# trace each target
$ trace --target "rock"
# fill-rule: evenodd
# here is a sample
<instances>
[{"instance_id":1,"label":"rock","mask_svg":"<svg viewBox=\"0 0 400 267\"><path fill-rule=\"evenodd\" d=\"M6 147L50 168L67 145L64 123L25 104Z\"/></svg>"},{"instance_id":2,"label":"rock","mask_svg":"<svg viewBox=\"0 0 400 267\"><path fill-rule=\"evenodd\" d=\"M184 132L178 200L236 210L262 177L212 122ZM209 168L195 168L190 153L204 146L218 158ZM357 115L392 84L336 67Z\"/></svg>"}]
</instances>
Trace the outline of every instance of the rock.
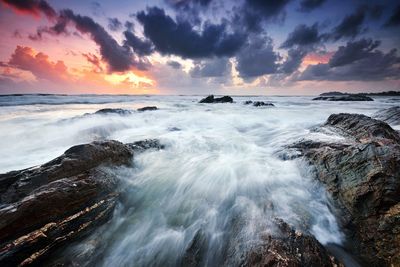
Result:
<instances>
[{"instance_id":1,"label":"rock","mask_svg":"<svg viewBox=\"0 0 400 267\"><path fill-rule=\"evenodd\" d=\"M155 106L145 106L147 107L143 107L136 110L140 112L149 111L153 111L159 109Z\"/></svg>"},{"instance_id":2,"label":"rock","mask_svg":"<svg viewBox=\"0 0 400 267\"><path fill-rule=\"evenodd\" d=\"M210 95L205 98L199 101L199 103L233 103L233 99L229 96L225 96L218 98L216 98L212 95Z\"/></svg>"},{"instance_id":3,"label":"rock","mask_svg":"<svg viewBox=\"0 0 400 267\"><path fill-rule=\"evenodd\" d=\"M315 100L332 101L373 101L373 99L367 96L361 95L342 95L338 96L322 96L314 98L311 100Z\"/></svg>"},{"instance_id":4,"label":"rock","mask_svg":"<svg viewBox=\"0 0 400 267\"><path fill-rule=\"evenodd\" d=\"M380 110L373 115L374 118L384 121L391 125L400 125L400 106L396 106L386 109L384 109Z\"/></svg>"},{"instance_id":5,"label":"rock","mask_svg":"<svg viewBox=\"0 0 400 267\"><path fill-rule=\"evenodd\" d=\"M335 91L333 91L331 92L322 93L318 96L338 96L347 95L341 92Z\"/></svg>"},{"instance_id":6,"label":"rock","mask_svg":"<svg viewBox=\"0 0 400 267\"><path fill-rule=\"evenodd\" d=\"M297 231L280 219L275 220L277 232L273 234L265 234L262 238L262 244L250 250L244 257L244 259L240 266L264 267L265 266L288 267L316 266L327 267L336 267L343 266L332 256L328 252L313 236Z\"/></svg>"},{"instance_id":7,"label":"rock","mask_svg":"<svg viewBox=\"0 0 400 267\"><path fill-rule=\"evenodd\" d=\"M274 104L266 102L260 101L245 101L244 103L245 105L249 105L251 104L256 107L263 106L274 106Z\"/></svg>"},{"instance_id":8,"label":"rock","mask_svg":"<svg viewBox=\"0 0 400 267\"><path fill-rule=\"evenodd\" d=\"M0 266L37 265L56 249L88 234L97 226L107 222L111 216L120 194L118 187L118 180L108 167L113 167L132 164L133 153L147 148L160 144L153 140L151 141L136 142L136 147L115 141L98 141L88 144L79 145L69 148L64 154L49 162L40 166L0 175Z\"/></svg>"},{"instance_id":9,"label":"rock","mask_svg":"<svg viewBox=\"0 0 400 267\"><path fill-rule=\"evenodd\" d=\"M330 116L322 128L328 128L347 138L346 142L337 144L308 141L300 142L291 146L299 150L304 157L314 166L316 178L324 184L335 203L337 215L342 227L346 230L353 252L371 266L400 266L400 135L386 123L363 115L353 114L335 114Z\"/></svg>"},{"instance_id":10,"label":"rock","mask_svg":"<svg viewBox=\"0 0 400 267\"><path fill-rule=\"evenodd\" d=\"M132 113L132 111L124 109L116 108L103 108L105 109L101 109L95 112L94 114L113 114L124 115L128 115Z\"/></svg>"},{"instance_id":11,"label":"rock","mask_svg":"<svg viewBox=\"0 0 400 267\"><path fill-rule=\"evenodd\" d=\"M134 151L137 152L142 152L149 149L154 149L158 150L163 149L166 147L160 143L159 140L155 139L144 139L146 140L139 141L132 143L127 143L126 145Z\"/></svg>"}]
</instances>

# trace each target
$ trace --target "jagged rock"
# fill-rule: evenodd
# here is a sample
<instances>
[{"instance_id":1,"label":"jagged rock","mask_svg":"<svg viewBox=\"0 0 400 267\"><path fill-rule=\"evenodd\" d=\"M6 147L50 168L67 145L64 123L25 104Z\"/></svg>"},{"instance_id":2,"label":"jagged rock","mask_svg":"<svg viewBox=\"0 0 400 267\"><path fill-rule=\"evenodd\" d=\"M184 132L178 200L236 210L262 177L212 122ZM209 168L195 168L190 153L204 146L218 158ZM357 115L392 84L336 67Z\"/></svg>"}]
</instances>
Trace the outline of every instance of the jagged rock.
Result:
<instances>
[{"instance_id":1,"label":"jagged rock","mask_svg":"<svg viewBox=\"0 0 400 267\"><path fill-rule=\"evenodd\" d=\"M140 112L147 111L153 111L159 109L155 106L145 106L147 107L143 107L136 110Z\"/></svg>"},{"instance_id":2,"label":"jagged rock","mask_svg":"<svg viewBox=\"0 0 400 267\"><path fill-rule=\"evenodd\" d=\"M400 106L397 106L386 109L384 109L380 110L373 115L374 118L387 122L388 124L395 125L400 125Z\"/></svg>"},{"instance_id":3,"label":"jagged rock","mask_svg":"<svg viewBox=\"0 0 400 267\"><path fill-rule=\"evenodd\" d=\"M255 102L249 100L244 102L245 105L249 105L251 104L256 107L263 106L274 106L274 104L262 101L253 101Z\"/></svg>"},{"instance_id":4,"label":"jagged rock","mask_svg":"<svg viewBox=\"0 0 400 267\"><path fill-rule=\"evenodd\" d=\"M363 115L353 114L335 114L330 116L322 128L328 128L347 138L345 143L330 143L307 141L297 143L291 146L299 150L304 157L314 166L316 178L324 184L334 200L337 210L338 218L348 235L355 253L371 266L400 266L400 180L400 135L387 124Z\"/></svg>"},{"instance_id":5,"label":"jagged rock","mask_svg":"<svg viewBox=\"0 0 400 267\"><path fill-rule=\"evenodd\" d=\"M108 167L113 167L132 164L133 153L149 148L153 145L162 146L154 140L148 140L141 143L136 141L134 148L132 144L125 145L117 141L98 141L88 144L79 145L72 147L59 157L43 165L18 171L14 171L0 175L0 218L0 266L8 266L38 264L57 248L88 234L97 226L107 221L111 216L120 194L118 187L118 180Z\"/></svg>"},{"instance_id":6,"label":"jagged rock","mask_svg":"<svg viewBox=\"0 0 400 267\"><path fill-rule=\"evenodd\" d=\"M297 231L291 227L281 219L276 219L275 224L277 227L277 232L273 234L265 234L262 238L262 244L251 250L246 254L243 261L239 266L265 267L263 266L286 267L300 267L305 266L336 267L343 266L332 256L328 252L313 236Z\"/></svg>"},{"instance_id":7,"label":"jagged rock","mask_svg":"<svg viewBox=\"0 0 400 267\"><path fill-rule=\"evenodd\" d=\"M95 114L113 114L124 115L128 115L132 113L132 111L124 109L116 108L103 108L105 109L101 109L95 112Z\"/></svg>"},{"instance_id":8,"label":"jagged rock","mask_svg":"<svg viewBox=\"0 0 400 267\"><path fill-rule=\"evenodd\" d=\"M345 95L344 93L336 91L333 91L329 92L322 93L318 96L340 96Z\"/></svg>"},{"instance_id":9,"label":"jagged rock","mask_svg":"<svg viewBox=\"0 0 400 267\"><path fill-rule=\"evenodd\" d=\"M159 140L155 139L147 139L139 141L132 143L127 143L126 145L134 151L137 152L141 152L145 150L152 149L157 149L157 150L166 148L165 147L165 146L160 143Z\"/></svg>"},{"instance_id":10,"label":"jagged rock","mask_svg":"<svg viewBox=\"0 0 400 267\"><path fill-rule=\"evenodd\" d=\"M373 101L373 99L367 96L361 95L338 95L334 96L330 95L332 96L320 96L312 99L312 100L316 100L333 101Z\"/></svg>"},{"instance_id":11,"label":"jagged rock","mask_svg":"<svg viewBox=\"0 0 400 267\"><path fill-rule=\"evenodd\" d=\"M225 96L218 98L216 98L212 95L210 95L206 97L199 101L199 103L233 103L233 99L229 96Z\"/></svg>"}]
</instances>

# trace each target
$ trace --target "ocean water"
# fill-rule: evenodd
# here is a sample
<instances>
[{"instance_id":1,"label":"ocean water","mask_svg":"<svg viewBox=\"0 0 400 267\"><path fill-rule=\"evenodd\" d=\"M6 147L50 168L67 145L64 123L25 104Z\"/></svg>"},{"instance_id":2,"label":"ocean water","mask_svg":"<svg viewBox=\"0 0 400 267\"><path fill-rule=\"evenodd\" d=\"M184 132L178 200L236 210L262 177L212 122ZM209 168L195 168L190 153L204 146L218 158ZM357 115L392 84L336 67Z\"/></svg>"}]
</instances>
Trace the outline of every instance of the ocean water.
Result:
<instances>
[{"instance_id":1,"label":"ocean water","mask_svg":"<svg viewBox=\"0 0 400 267\"><path fill-rule=\"evenodd\" d=\"M335 102L311 101L312 97L275 97L253 96L234 97L234 104L199 104L200 96L26 96L0 96L0 173L42 164L58 156L71 146L96 140L113 139L123 142L132 142L149 138L157 138L166 146L164 150L148 151L134 156L134 168L118 168L113 170L121 180L126 199L118 205L112 220L88 238L70 246L62 255L75 260L81 265L112 266L175 266L180 264L194 237L200 233L204 240L201 260L202 266L219 266L225 263L228 254L233 266L243 253L261 242L260 237L266 233L275 233L271 223L274 218L281 218L295 227L308 230L323 244L342 244L344 237L330 208L329 200L323 187L314 181L309 166L299 159L285 161L279 156L286 145L304 138L341 140L339 136L311 132L310 128L324 122L330 114L344 112L370 115L380 109L397 105L400 101L389 97L375 98L375 102ZM86 113L92 113L102 108L116 108L133 109L156 105L160 110L145 112L134 112L130 115L122 116L113 114L81 116ZM276 107L256 107L243 105L244 100L271 101Z\"/></svg>"}]
</instances>

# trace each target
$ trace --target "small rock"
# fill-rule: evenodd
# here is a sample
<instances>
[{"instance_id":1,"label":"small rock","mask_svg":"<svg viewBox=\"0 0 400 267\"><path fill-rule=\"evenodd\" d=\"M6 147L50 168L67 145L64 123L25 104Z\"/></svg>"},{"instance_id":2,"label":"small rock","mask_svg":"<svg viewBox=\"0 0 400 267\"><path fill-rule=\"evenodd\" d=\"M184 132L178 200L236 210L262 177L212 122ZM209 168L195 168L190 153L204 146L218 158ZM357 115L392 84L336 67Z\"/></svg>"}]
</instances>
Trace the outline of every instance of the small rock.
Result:
<instances>
[{"instance_id":1,"label":"small rock","mask_svg":"<svg viewBox=\"0 0 400 267\"><path fill-rule=\"evenodd\" d=\"M205 98L199 101L199 103L233 103L233 99L229 96L225 96L218 98L216 98L212 95L210 95Z\"/></svg>"},{"instance_id":2,"label":"small rock","mask_svg":"<svg viewBox=\"0 0 400 267\"><path fill-rule=\"evenodd\" d=\"M136 110L140 112L149 111L153 111L159 109L155 106L145 106L147 107L143 107Z\"/></svg>"}]
</instances>

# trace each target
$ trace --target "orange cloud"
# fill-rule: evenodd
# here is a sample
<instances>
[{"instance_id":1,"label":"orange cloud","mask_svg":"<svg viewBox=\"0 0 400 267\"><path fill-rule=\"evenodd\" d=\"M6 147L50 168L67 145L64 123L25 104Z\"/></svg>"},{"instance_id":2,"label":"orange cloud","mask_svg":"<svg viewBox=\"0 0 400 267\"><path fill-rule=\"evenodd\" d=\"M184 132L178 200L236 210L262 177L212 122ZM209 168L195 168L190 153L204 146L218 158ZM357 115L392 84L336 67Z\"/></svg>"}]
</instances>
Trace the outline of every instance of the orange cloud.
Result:
<instances>
[{"instance_id":1,"label":"orange cloud","mask_svg":"<svg viewBox=\"0 0 400 267\"><path fill-rule=\"evenodd\" d=\"M325 53L311 53L307 54L302 63L304 66L320 64L320 63L324 64L328 63L331 57L333 56L334 52L329 52Z\"/></svg>"}]
</instances>

